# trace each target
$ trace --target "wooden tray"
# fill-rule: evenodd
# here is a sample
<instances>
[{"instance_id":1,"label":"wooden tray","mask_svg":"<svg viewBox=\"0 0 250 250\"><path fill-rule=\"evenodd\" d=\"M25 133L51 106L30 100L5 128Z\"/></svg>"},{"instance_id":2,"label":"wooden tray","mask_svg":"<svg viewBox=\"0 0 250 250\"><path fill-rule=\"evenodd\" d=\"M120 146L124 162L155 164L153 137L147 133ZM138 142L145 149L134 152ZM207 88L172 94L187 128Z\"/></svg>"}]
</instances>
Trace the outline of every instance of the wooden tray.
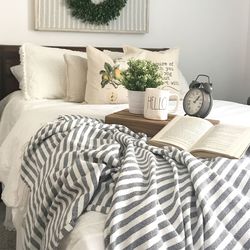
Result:
<instances>
[{"instance_id":1,"label":"wooden tray","mask_svg":"<svg viewBox=\"0 0 250 250\"><path fill-rule=\"evenodd\" d=\"M146 134L150 137L154 136L157 133L170 121L176 116L171 114L168 115L168 119L163 121L161 120L152 120L144 118L143 115L139 115L130 113L127 109L121 111L113 113L105 117L105 123L112 124L121 124L126 126L135 132L142 132ZM219 123L219 121L217 120L208 120L214 125Z\"/></svg>"}]
</instances>

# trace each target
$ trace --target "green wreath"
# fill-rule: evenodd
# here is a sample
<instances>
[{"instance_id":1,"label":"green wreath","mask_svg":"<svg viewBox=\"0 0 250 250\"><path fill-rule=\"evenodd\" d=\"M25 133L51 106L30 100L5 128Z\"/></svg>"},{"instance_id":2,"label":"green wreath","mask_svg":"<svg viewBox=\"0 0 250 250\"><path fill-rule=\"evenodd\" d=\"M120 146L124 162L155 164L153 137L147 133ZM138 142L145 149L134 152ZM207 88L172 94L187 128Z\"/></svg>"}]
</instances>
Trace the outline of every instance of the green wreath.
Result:
<instances>
[{"instance_id":1,"label":"green wreath","mask_svg":"<svg viewBox=\"0 0 250 250\"><path fill-rule=\"evenodd\" d=\"M104 0L104 1L97 4L94 3L90 0L66 0L67 6L71 9L72 13L72 17L73 16L79 19L83 22L87 22L92 24L99 25L107 24L111 21L116 19L116 18L120 16L120 12L122 8L124 8L127 2L127 0Z\"/></svg>"}]
</instances>

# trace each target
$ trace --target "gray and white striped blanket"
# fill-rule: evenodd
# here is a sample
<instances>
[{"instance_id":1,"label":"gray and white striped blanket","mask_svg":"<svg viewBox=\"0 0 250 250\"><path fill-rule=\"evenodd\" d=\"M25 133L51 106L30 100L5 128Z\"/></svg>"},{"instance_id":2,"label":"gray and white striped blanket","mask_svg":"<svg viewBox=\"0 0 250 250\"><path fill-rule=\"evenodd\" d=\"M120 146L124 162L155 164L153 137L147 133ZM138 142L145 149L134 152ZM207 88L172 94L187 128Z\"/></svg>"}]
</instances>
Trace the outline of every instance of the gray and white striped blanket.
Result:
<instances>
[{"instance_id":1,"label":"gray and white striped blanket","mask_svg":"<svg viewBox=\"0 0 250 250\"><path fill-rule=\"evenodd\" d=\"M61 239L73 229L79 216L86 211L93 210L108 214L105 226L104 237L106 249L250 249L250 158L246 155L242 160L230 160L223 158L217 158L210 160L200 160L187 153L171 147L164 150L146 144L146 135L134 133L121 125L108 125L93 119L76 116L64 116L40 129L30 142L24 155L21 172L22 178L30 189L30 197L24 225L25 231L24 249L56 249Z\"/></svg>"}]
</instances>

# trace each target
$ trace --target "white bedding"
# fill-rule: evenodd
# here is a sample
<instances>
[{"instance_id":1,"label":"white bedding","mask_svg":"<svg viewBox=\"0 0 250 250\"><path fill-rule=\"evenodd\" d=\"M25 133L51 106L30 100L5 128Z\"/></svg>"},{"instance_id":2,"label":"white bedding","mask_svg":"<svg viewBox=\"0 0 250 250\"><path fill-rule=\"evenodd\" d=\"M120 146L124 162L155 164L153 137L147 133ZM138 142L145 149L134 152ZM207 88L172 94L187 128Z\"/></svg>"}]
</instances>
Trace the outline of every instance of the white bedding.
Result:
<instances>
[{"instance_id":1,"label":"white bedding","mask_svg":"<svg viewBox=\"0 0 250 250\"><path fill-rule=\"evenodd\" d=\"M25 206L28 192L20 178L20 169L22 154L26 145L33 134L38 130L40 126L55 119L62 114L79 114L102 119L108 114L127 108L127 105L93 105L70 103L65 102L61 100L25 101L20 93L16 92L8 101L0 102L0 107L5 105L5 109L2 115L0 126L0 137L2 140L2 146L0 141L0 180L5 186L2 198L6 205L13 208L13 221L19 236L17 245L20 245L21 235L21 226L23 215L25 212ZM92 212L82 215L76 227L69 236L64 239L61 245L61 249L103 249L103 238L102 233L105 220L105 215ZM224 101L215 101L212 111L208 118L217 119L224 123L247 125L250 126L250 106ZM183 110L180 106L177 114L183 114Z\"/></svg>"},{"instance_id":2,"label":"white bedding","mask_svg":"<svg viewBox=\"0 0 250 250\"><path fill-rule=\"evenodd\" d=\"M17 247L21 247L22 234L22 230L21 226L23 217L25 212L25 208L28 192L25 185L21 180L19 175L20 171L20 163L25 146L33 134L44 124L55 119L60 115L65 114L78 114L100 119L104 119L106 115L127 108L127 104L113 105L91 105L66 102L62 100L40 100L26 101L20 91L16 91L0 102L1 119L0 126L0 180L5 186L2 198L7 206L12 208L13 222L17 232ZM84 245L84 249L103 249L102 230L99 229L104 227L105 215L93 212L83 215L80 219L76 228L62 243L61 249L81 249Z\"/></svg>"},{"instance_id":3,"label":"white bedding","mask_svg":"<svg viewBox=\"0 0 250 250\"><path fill-rule=\"evenodd\" d=\"M24 111L35 109L42 107L51 107L60 105L63 103L65 104L66 102L60 99L50 100L43 99L41 100L25 100L22 91L15 91L3 99L0 103L0 115L1 119L0 126L0 146L12 128L23 112ZM72 103L67 103L68 106L69 105L75 104Z\"/></svg>"},{"instance_id":4,"label":"white bedding","mask_svg":"<svg viewBox=\"0 0 250 250\"><path fill-rule=\"evenodd\" d=\"M12 128L23 112L31 111L32 109L36 114L36 110L48 112L48 115L54 119L53 116L57 117L60 114L64 114L63 112L67 113L87 115L93 117L102 119L107 114L123 109L127 107L127 105L103 105L102 109L100 109L100 105L88 105L84 103L80 103L66 102L61 99L55 99L29 100L25 100L22 91L15 91L9 95L0 102L0 115L1 119L0 126L0 146ZM45 122L49 121L50 118L45 118Z\"/></svg>"},{"instance_id":5,"label":"white bedding","mask_svg":"<svg viewBox=\"0 0 250 250\"><path fill-rule=\"evenodd\" d=\"M2 196L7 206L16 207L18 203L17 193L20 180L19 177L19 171L20 163L25 146L31 137L41 126L55 119L60 115L67 114L78 114L99 119L104 119L106 115L127 108L127 104L111 105L91 105L66 102L62 100L60 100L25 101L23 97L18 91L12 97L7 104L2 116L0 130L0 134L7 139L3 139L0 148L0 180L5 186L5 188ZM15 117L11 114L15 112Z\"/></svg>"}]
</instances>

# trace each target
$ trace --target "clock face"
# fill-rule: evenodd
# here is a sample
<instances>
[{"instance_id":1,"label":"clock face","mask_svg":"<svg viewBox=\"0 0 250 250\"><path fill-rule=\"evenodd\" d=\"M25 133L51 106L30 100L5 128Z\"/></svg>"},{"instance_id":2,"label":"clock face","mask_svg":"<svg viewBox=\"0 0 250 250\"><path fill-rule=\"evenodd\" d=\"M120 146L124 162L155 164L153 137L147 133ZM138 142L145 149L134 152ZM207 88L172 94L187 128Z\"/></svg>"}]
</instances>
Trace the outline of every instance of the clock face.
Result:
<instances>
[{"instance_id":1,"label":"clock face","mask_svg":"<svg viewBox=\"0 0 250 250\"><path fill-rule=\"evenodd\" d=\"M196 88L189 90L186 95L183 101L183 104L185 112L190 115L194 115L199 112L202 107L204 101L204 97L203 93L200 89Z\"/></svg>"}]
</instances>

